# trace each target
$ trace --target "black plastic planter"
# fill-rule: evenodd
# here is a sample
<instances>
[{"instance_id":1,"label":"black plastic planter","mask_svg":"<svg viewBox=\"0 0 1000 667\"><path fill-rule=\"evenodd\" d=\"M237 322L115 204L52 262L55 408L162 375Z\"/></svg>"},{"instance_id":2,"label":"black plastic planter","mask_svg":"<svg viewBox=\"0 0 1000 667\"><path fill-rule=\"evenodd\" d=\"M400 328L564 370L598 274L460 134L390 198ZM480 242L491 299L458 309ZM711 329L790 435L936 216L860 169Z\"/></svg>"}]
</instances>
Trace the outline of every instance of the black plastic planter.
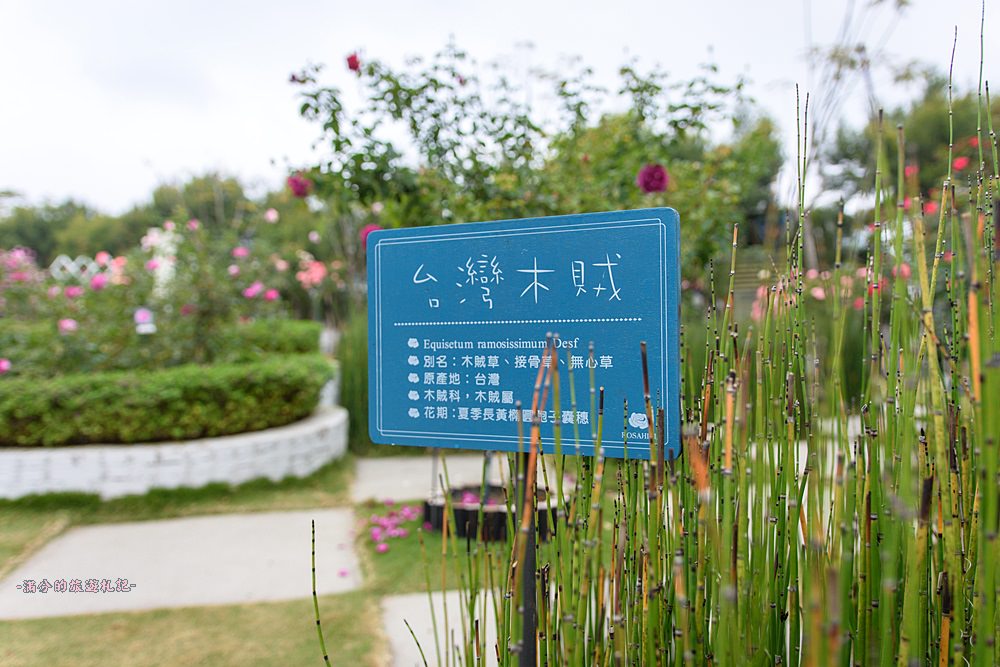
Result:
<instances>
[{"instance_id":1,"label":"black plastic planter","mask_svg":"<svg viewBox=\"0 0 1000 667\"><path fill-rule=\"evenodd\" d=\"M475 539L480 538L485 542L507 541L508 515L504 487L488 485L484 495L480 485L454 488L450 493L452 506L454 513L453 527L458 537ZM550 507L544 491L539 489L537 493L536 523L540 540L546 540L555 532L556 507ZM429 523L434 530L441 531L445 508L445 498L441 495L424 502L424 522ZM479 514L482 505L483 524L481 534L479 530ZM516 525L520 520L519 514L512 519Z\"/></svg>"}]
</instances>

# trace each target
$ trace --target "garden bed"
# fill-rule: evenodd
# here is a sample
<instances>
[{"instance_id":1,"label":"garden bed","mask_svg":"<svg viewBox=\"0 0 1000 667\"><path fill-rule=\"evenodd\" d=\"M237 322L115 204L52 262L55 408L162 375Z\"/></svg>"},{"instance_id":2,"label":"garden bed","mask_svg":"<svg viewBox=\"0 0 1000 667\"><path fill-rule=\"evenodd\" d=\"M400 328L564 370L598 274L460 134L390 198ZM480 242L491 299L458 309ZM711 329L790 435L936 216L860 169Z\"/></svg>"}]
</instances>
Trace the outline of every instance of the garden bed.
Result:
<instances>
[{"instance_id":1,"label":"garden bed","mask_svg":"<svg viewBox=\"0 0 1000 667\"><path fill-rule=\"evenodd\" d=\"M285 425L306 417L315 410L322 389L334 374L330 362L319 354L269 356L260 361L203 366L189 365L155 371L126 371L69 375L46 379L22 378L6 380L0 398L0 446L43 446L130 443L196 439L256 431Z\"/></svg>"},{"instance_id":2,"label":"garden bed","mask_svg":"<svg viewBox=\"0 0 1000 667\"><path fill-rule=\"evenodd\" d=\"M36 494L73 492L96 493L105 498L144 493L154 488L200 487L213 482L236 484L259 478L267 478L276 481L289 476L307 476L332 460L345 455L347 442L347 414L343 408L324 408L308 418L286 426L248 433L189 441L124 445L109 444L37 448L17 447L0 449L0 497L12 499Z\"/></svg>"}]
</instances>

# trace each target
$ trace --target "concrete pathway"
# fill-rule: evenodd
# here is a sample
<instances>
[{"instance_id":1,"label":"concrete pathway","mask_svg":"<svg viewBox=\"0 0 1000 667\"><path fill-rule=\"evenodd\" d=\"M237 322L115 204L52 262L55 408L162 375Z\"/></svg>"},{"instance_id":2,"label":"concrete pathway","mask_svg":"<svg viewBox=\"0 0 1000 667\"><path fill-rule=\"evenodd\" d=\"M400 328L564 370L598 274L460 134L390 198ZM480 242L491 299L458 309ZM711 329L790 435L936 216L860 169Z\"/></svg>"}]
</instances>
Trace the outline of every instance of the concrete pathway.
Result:
<instances>
[{"instance_id":1,"label":"concrete pathway","mask_svg":"<svg viewBox=\"0 0 1000 667\"><path fill-rule=\"evenodd\" d=\"M485 456L481 454L445 454L446 465L435 464L434 457L429 456L423 457L407 456L361 459L356 462L355 479L351 491L352 502L363 502L367 500L411 500L428 498L439 485L433 483L436 478L444 478L446 466L451 487L481 483ZM493 456L490 460L488 480L495 483L508 478L507 456Z\"/></svg>"},{"instance_id":2,"label":"concrete pathway","mask_svg":"<svg viewBox=\"0 0 1000 667\"><path fill-rule=\"evenodd\" d=\"M439 591L433 594L434 617L432 622L430 599L426 593L383 597L382 602L382 614L383 626L389 641L393 667L423 667L425 657L427 665L439 665L435 645L434 620L437 625L437 632L443 665L445 652L451 647L453 665L465 662L454 658L454 644L461 644L463 636L462 623L463 601L458 591L450 591L443 595ZM497 665L495 649L496 639L496 627L491 598L487 600L487 613L479 618L480 632L484 634L484 661L476 664ZM448 630L447 635L444 621L445 608L448 615ZM476 608L482 610L482 598ZM414 634L419 642L419 647L414 638Z\"/></svg>"},{"instance_id":3,"label":"concrete pathway","mask_svg":"<svg viewBox=\"0 0 1000 667\"><path fill-rule=\"evenodd\" d=\"M231 604L304 598L311 594L311 519L316 521L318 569L317 590L321 595L356 589L361 583L357 557L353 548L353 513L349 508L283 512L238 514L92 526L74 528L43 547L0 582L0 619L44 617L185 606ZM120 578L135 586L126 592L86 592L87 579L108 580L114 586ZM54 586L45 592L25 593L21 588L25 579ZM79 580L85 591L71 593L72 580ZM59 593L60 582L66 582L67 591Z\"/></svg>"}]
</instances>

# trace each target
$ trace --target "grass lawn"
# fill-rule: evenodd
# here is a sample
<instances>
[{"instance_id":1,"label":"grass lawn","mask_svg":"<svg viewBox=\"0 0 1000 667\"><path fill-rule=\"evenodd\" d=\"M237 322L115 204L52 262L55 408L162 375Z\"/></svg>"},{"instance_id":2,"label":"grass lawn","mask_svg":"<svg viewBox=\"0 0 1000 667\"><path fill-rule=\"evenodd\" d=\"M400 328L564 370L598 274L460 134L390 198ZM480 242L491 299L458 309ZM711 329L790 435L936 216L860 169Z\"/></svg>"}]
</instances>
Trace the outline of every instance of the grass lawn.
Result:
<instances>
[{"instance_id":1,"label":"grass lawn","mask_svg":"<svg viewBox=\"0 0 1000 667\"><path fill-rule=\"evenodd\" d=\"M506 543L485 545L469 544L461 538L453 542L450 538L447 545L447 555L442 556L442 536L440 532L422 532L420 520L400 524L411 532L407 537L387 540L388 550L382 554L378 552L368 533L368 518L373 514L385 514L385 506L370 503L357 506L356 513L360 522L367 522L363 529L358 531L356 547L363 570L366 589L379 596L428 591L428 584L431 591L441 591L443 581L446 589L460 588L462 577L470 577L469 569L470 562L476 562L476 557L470 558L468 549L488 549L496 554L496 563L506 562L502 551L511 548ZM408 504L420 507L422 501L418 500L396 506ZM317 567L322 565L321 556L319 561Z\"/></svg>"},{"instance_id":2,"label":"grass lawn","mask_svg":"<svg viewBox=\"0 0 1000 667\"><path fill-rule=\"evenodd\" d=\"M32 620L0 623L0 663L6 667L33 667L41 665L72 665L76 667L149 667L226 666L322 665L322 656L316 634L311 598L287 602L211 607L202 607ZM365 590L320 598L321 615L332 665L383 665L389 660L381 632L377 598Z\"/></svg>"}]
</instances>

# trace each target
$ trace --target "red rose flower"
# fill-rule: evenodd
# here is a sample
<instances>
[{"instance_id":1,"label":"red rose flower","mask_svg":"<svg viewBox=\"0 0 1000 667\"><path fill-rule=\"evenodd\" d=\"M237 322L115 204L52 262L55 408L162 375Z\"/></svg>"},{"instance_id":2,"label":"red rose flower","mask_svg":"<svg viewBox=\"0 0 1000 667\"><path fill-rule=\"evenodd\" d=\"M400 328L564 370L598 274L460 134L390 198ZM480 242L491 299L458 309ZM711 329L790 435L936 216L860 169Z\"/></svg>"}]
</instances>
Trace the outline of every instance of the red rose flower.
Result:
<instances>
[{"instance_id":1,"label":"red rose flower","mask_svg":"<svg viewBox=\"0 0 1000 667\"><path fill-rule=\"evenodd\" d=\"M959 156L953 160L953 168L958 171L963 170L969 166L970 160L967 156Z\"/></svg>"},{"instance_id":2,"label":"red rose flower","mask_svg":"<svg viewBox=\"0 0 1000 667\"><path fill-rule=\"evenodd\" d=\"M360 72L361 66L360 59L356 52L351 54L346 58L347 65L350 70L354 72Z\"/></svg>"},{"instance_id":3,"label":"red rose flower","mask_svg":"<svg viewBox=\"0 0 1000 667\"><path fill-rule=\"evenodd\" d=\"M666 190L669 183L669 174L663 165L659 164L647 164L640 169L636 178L636 185L645 193L662 192Z\"/></svg>"},{"instance_id":4,"label":"red rose flower","mask_svg":"<svg viewBox=\"0 0 1000 667\"><path fill-rule=\"evenodd\" d=\"M307 197L312 188L312 181L306 177L301 172L297 172L287 178L287 184L292 193L295 197L302 198Z\"/></svg>"}]
</instances>

